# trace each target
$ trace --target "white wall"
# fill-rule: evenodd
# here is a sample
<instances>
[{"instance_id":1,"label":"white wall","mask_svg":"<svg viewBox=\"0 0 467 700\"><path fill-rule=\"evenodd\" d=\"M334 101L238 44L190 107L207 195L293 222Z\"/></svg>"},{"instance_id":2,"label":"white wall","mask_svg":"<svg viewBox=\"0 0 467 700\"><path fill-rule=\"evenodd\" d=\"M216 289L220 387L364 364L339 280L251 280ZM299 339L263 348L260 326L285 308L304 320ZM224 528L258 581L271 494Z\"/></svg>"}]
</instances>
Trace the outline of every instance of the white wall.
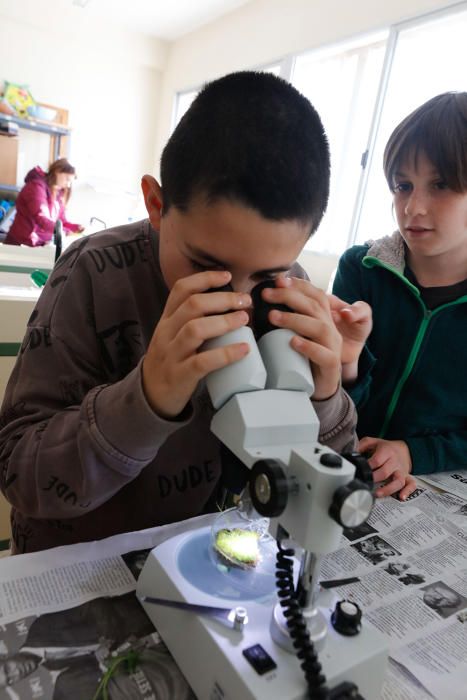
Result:
<instances>
[{"instance_id":1,"label":"white wall","mask_svg":"<svg viewBox=\"0 0 467 700\"><path fill-rule=\"evenodd\" d=\"M28 85L35 99L69 109L72 130L70 160L77 167L78 177L70 207L70 216L85 223L93 214L111 223L124 223L135 207L141 173L153 170L162 73L165 67L167 44L142 34L132 33L112 25L111 20L91 19L88 13L77 6L57 0L0 0L0 83L4 80ZM37 163L47 165L48 137L30 132L22 132L19 175L21 182L25 172Z\"/></svg>"},{"instance_id":2,"label":"white wall","mask_svg":"<svg viewBox=\"0 0 467 700\"><path fill-rule=\"evenodd\" d=\"M367 32L452 4L451 0L326 0L253 0L246 5L195 32L190 33L171 45L162 84L161 105L155 162L159 162L160 154L170 132L174 92L195 87L206 81L232 71L246 69L266 64L290 54L335 42L356 34Z\"/></svg>"}]
</instances>

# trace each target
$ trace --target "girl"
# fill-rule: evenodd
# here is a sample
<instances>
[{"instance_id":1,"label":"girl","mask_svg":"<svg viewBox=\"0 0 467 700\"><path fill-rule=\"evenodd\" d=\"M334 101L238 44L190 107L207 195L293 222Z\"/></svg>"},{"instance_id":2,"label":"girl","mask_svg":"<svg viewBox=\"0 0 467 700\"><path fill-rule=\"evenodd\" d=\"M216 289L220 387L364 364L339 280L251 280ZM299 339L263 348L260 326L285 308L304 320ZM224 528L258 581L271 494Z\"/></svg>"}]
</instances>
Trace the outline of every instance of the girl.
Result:
<instances>
[{"instance_id":1,"label":"girl","mask_svg":"<svg viewBox=\"0 0 467 700\"><path fill-rule=\"evenodd\" d=\"M373 328L358 360L358 350L343 367L343 380L356 404L359 416L357 430L360 438L359 449L372 455L369 461L376 482L388 481L377 490L377 495L384 496L400 491L399 498L404 500L415 488L415 480L409 475L467 468L467 373L464 368L467 337L467 92L449 92L432 98L405 118L390 136L384 155L384 172L392 193L398 230L391 236L352 247L341 257L333 289L338 298L333 299L336 320L353 338L356 349L362 347L371 324L366 304L347 306L358 300L366 301L373 309Z\"/></svg>"}]
</instances>

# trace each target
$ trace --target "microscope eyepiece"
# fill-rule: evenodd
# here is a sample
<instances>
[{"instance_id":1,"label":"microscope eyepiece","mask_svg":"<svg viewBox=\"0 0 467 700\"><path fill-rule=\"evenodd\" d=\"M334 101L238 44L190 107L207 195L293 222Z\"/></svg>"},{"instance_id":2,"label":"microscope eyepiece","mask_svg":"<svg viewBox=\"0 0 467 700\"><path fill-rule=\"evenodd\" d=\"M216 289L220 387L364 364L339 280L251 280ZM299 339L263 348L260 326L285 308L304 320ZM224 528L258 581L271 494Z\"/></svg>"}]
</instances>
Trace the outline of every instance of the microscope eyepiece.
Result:
<instances>
[{"instance_id":1,"label":"microscope eyepiece","mask_svg":"<svg viewBox=\"0 0 467 700\"><path fill-rule=\"evenodd\" d=\"M258 340L263 336L271 331L277 330L277 326L275 326L269 321L268 316L270 310L275 309L282 311L290 312L291 310L288 306L281 304L272 304L263 299L262 295L262 291L267 288L275 288L275 284L274 280L265 280L254 287L251 292L253 308L252 317L252 323L255 336Z\"/></svg>"}]
</instances>

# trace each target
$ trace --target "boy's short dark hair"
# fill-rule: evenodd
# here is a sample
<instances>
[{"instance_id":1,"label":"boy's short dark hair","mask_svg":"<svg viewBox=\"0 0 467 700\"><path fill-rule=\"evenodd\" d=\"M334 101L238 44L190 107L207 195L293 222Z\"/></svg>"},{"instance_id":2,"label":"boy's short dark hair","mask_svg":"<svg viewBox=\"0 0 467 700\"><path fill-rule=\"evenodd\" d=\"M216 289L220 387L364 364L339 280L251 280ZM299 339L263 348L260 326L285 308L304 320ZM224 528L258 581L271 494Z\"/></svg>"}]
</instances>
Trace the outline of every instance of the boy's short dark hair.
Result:
<instances>
[{"instance_id":1,"label":"boy's short dark hair","mask_svg":"<svg viewBox=\"0 0 467 700\"><path fill-rule=\"evenodd\" d=\"M210 204L224 197L252 208L269 220L298 220L311 226L310 233L317 229L326 208L329 192L330 162L328 142L319 116L308 100L286 81L268 73L244 71L227 75L206 85L200 92L177 126L164 149L161 160L161 181L165 213L172 205L184 212L198 195Z\"/></svg>"},{"instance_id":2,"label":"boy's short dark hair","mask_svg":"<svg viewBox=\"0 0 467 700\"><path fill-rule=\"evenodd\" d=\"M407 159L414 159L415 164L420 153L424 153L434 166L449 188L459 193L467 191L467 92L446 92L430 99L407 116L396 128L391 135L386 146L383 158L383 167L389 187L393 190L395 185L395 174Z\"/></svg>"}]
</instances>

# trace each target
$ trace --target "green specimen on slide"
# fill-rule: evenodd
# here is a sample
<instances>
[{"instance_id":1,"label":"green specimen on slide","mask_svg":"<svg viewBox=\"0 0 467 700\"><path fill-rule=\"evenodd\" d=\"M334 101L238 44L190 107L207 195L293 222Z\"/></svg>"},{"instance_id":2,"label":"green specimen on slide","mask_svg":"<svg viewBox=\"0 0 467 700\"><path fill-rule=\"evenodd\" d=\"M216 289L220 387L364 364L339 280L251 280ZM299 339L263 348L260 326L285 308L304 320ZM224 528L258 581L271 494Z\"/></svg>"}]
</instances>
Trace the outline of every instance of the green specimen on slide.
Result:
<instances>
[{"instance_id":1,"label":"green specimen on slide","mask_svg":"<svg viewBox=\"0 0 467 700\"><path fill-rule=\"evenodd\" d=\"M236 528L234 529L222 529L217 532L215 540L215 549L229 562L238 566L245 567L254 567L258 563L259 557L259 533L253 531Z\"/></svg>"}]
</instances>

